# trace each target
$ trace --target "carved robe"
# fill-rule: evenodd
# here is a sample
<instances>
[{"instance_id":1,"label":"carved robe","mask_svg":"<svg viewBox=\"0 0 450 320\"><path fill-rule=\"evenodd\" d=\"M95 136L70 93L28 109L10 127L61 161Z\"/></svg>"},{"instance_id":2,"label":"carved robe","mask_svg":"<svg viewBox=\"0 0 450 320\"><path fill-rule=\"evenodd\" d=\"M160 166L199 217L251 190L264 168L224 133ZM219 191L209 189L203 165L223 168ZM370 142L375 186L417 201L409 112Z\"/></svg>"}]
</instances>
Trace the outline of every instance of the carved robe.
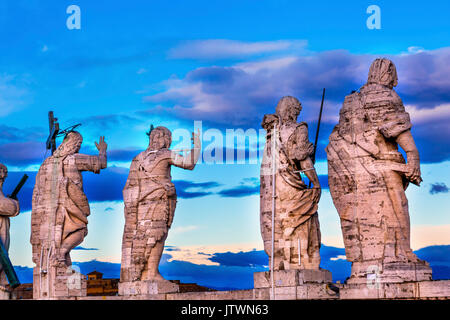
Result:
<instances>
[{"instance_id":1,"label":"carved robe","mask_svg":"<svg viewBox=\"0 0 450 320\"><path fill-rule=\"evenodd\" d=\"M146 150L134 158L130 167L130 172L123 192L125 205L125 224L122 249L121 282L141 280L143 273L146 268L151 251L157 244L165 241L173 221L177 198L175 187L171 180L170 169L172 165L188 169L193 169L195 164L168 149L164 148L159 150Z\"/></svg>"},{"instance_id":2,"label":"carved robe","mask_svg":"<svg viewBox=\"0 0 450 320\"><path fill-rule=\"evenodd\" d=\"M272 128L263 126L268 131L261 170L261 209L261 231L266 253L271 257L272 225L272 167L273 157L275 161L275 192L276 196L275 209L275 223L274 270L301 269L318 269L320 262L319 248L321 238L317 211L319 202L313 200L313 190L307 188L298 171L312 168L301 168L299 162L311 156L313 152L313 144L308 141L308 128L306 122L283 125L276 124L276 131ZM275 139L275 150L273 148Z\"/></svg>"},{"instance_id":3,"label":"carved robe","mask_svg":"<svg viewBox=\"0 0 450 320\"><path fill-rule=\"evenodd\" d=\"M326 149L328 157L328 171L330 191L335 205L340 216L347 259L353 262L372 261L397 262L418 261L409 244L409 221L408 202L404 192L408 183L400 168L406 163L395 140L401 133L411 128L410 118L404 107L400 98L394 90L379 84L369 84L362 87L360 91L346 97L340 113L339 123L334 129L329 139L329 144ZM397 186L394 182L395 177L401 177L404 185Z\"/></svg>"},{"instance_id":4,"label":"carved robe","mask_svg":"<svg viewBox=\"0 0 450 320\"><path fill-rule=\"evenodd\" d=\"M46 257L57 255L64 241L75 232L80 232L87 236L87 218L90 214L89 203L83 190L82 171L90 171L98 174L106 165L106 155L92 156L77 153L62 157L52 156L46 159L39 169L33 194L32 209L32 225L31 242L33 249L33 260L39 267L41 262L48 264Z\"/></svg>"}]
</instances>

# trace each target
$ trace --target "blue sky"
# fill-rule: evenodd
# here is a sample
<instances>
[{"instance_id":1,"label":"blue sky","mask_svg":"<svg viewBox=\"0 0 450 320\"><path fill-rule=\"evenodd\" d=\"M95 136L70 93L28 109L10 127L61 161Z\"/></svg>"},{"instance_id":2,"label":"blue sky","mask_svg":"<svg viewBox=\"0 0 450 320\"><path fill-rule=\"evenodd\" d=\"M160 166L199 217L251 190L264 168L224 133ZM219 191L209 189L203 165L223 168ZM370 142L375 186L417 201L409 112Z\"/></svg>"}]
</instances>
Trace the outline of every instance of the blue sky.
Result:
<instances>
[{"instance_id":1,"label":"blue sky","mask_svg":"<svg viewBox=\"0 0 450 320\"><path fill-rule=\"evenodd\" d=\"M423 182L422 187L410 186L407 192L410 207L413 248L450 244L450 228L448 188L450 184L449 165L450 73L450 21L447 16L450 9L449 1L380 1L317 1L277 1L78 1L1 1L0 6L0 97L0 161L10 168L11 174L4 187L5 193L10 192L24 170L32 177L21 195L23 214L11 220L11 258L16 265L31 266L30 227L30 196L34 182L32 178L44 158L47 133L47 112L52 109L63 127L82 122L80 130L84 137L83 152L94 154L94 140L105 134L108 145L109 167L99 175L85 174L85 189L91 204L92 214L89 218L89 233L82 246L99 250L76 250L72 255L75 261L99 260L109 262L119 262L124 217L121 193L131 159L147 147L148 139L145 133L150 124L166 126L172 130L181 129L193 130L195 121L202 121L203 130L259 129L264 114L273 112L277 102L283 95L294 95L302 101L303 110L299 120L309 122L310 140L314 137L322 88L328 88L317 156L317 169L326 182L327 169L324 149L345 96L364 84L371 61L378 56L387 56L397 64L400 84L396 89L411 115L414 135L421 155ZM259 230L259 164L224 164L202 163L192 171L173 169L172 174L178 189L179 201L167 244L182 249L176 259L202 264L199 247L212 253L248 251L263 248ZM343 248L338 216L328 191L324 188L319 211L323 243ZM366 25L368 5L377 4L381 10L381 30L369 30ZM81 30L68 30L66 7L77 4L81 10Z\"/></svg>"}]
</instances>

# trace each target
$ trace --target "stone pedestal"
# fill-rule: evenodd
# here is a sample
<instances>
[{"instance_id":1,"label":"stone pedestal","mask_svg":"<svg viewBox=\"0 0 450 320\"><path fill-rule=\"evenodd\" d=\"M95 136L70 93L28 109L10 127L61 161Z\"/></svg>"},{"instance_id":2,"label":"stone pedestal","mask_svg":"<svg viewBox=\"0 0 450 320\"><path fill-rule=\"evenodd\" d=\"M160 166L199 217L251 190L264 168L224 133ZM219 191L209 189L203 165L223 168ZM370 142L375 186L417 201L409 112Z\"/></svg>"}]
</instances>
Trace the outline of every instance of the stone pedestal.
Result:
<instances>
[{"instance_id":1,"label":"stone pedestal","mask_svg":"<svg viewBox=\"0 0 450 320\"><path fill-rule=\"evenodd\" d=\"M301 270L280 270L274 271L274 281L275 287L282 287L302 285L308 283L332 283L332 275L330 271L322 269L315 270L305 269ZM267 288L271 287L271 274L268 270L268 272L260 272L254 273L254 288Z\"/></svg>"},{"instance_id":2,"label":"stone pedestal","mask_svg":"<svg viewBox=\"0 0 450 320\"><path fill-rule=\"evenodd\" d=\"M340 299L412 299L416 300L429 299L450 299L450 280L439 280L437 281L421 281L398 283L392 283L362 284L344 284L340 289Z\"/></svg>"},{"instance_id":3,"label":"stone pedestal","mask_svg":"<svg viewBox=\"0 0 450 320\"><path fill-rule=\"evenodd\" d=\"M301 270L280 270L274 271L274 291L271 290L271 279L270 272L262 272L254 273L254 291L255 299L297 300L310 299L339 299L339 294L337 288L332 283L332 276L330 271L321 269L317 270L303 269Z\"/></svg>"},{"instance_id":4,"label":"stone pedestal","mask_svg":"<svg viewBox=\"0 0 450 320\"><path fill-rule=\"evenodd\" d=\"M407 282L428 281L432 280L432 271L428 264L424 261L413 263L394 262L392 263L382 263L368 261L364 262L353 262L351 276L346 282L348 284L361 284L380 283L400 283Z\"/></svg>"},{"instance_id":5,"label":"stone pedestal","mask_svg":"<svg viewBox=\"0 0 450 320\"><path fill-rule=\"evenodd\" d=\"M119 282L119 296L140 296L157 295L169 293L176 293L180 292L179 285L176 284L167 280L163 280L159 281L146 281L124 282Z\"/></svg>"},{"instance_id":6,"label":"stone pedestal","mask_svg":"<svg viewBox=\"0 0 450 320\"><path fill-rule=\"evenodd\" d=\"M85 276L70 267L62 266L53 266L55 267L50 267L48 271L43 271L38 268L34 268L33 273L33 299L73 299L76 297L83 297L87 295L87 281Z\"/></svg>"},{"instance_id":7,"label":"stone pedestal","mask_svg":"<svg viewBox=\"0 0 450 320\"><path fill-rule=\"evenodd\" d=\"M11 295L10 290L3 286L0 286L0 300L7 300L11 299Z\"/></svg>"}]
</instances>

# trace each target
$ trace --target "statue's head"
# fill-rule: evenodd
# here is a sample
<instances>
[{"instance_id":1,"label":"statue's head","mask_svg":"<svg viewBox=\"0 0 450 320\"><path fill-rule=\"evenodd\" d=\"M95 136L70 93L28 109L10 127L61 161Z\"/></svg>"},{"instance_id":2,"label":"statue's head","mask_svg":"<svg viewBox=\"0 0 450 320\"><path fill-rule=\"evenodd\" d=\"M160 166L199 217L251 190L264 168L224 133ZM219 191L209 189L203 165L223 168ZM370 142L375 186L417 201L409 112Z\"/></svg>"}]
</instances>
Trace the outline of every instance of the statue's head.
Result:
<instances>
[{"instance_id":1,"label":"statue's head","mask_svg":"<svg viewBox=\"0 0 450 320\"><path fill-rule=\"evenodd\" d=\"M161 126L158 126L152 130L149 136L149 149L152 150L157 150L170 147L172 140L172 138L170 130L165 127Z\"/></svg>"},{"instance_id":2,"label":"statue's head","mask_svg":"<svg viewBox=\"0 0 450 320\"><path fill-rule=\"evenodd\" d=\"M7 176L8 172L7 167L4 165L0 163L0 182L5 180Z\"/></svg>"},{"instance_id":3,"label":"statue's head","mask_svg":"<svg viewBox=\"0 0 450 320\"><path fill-rule=\"evenodd\" d=\"M66 135L63 141L56 151L55 151L53 156L58 157L62 157L73 154L78 153L81 147L83 140L81 134L75 131L72 131Z\"/></svg>"},{"instance_id":4,"label":"statue's head","mask_svg":"<svg viewBox=\"0 0 450 320\"><path fill-rule=\"evenodd\" d=\"M298 99L294 97L290 96L286 96L282 98L281 98L277 105L275 114L278 115L282 123L283 122L292 122L292 121L296 122L299 115L302 109L302 106Z\"/></svg>"},{"instance_id":5,"label":"statue's head","mask_svg":"<svg viewBox=\"0 0 450 320\"><path fill-rule=\"evenodd\" d=\"M398 80L396 68L394 64L391 60L384 58L378 58L371 64L369 72L367 84L380 84L388 87L392 89L394 87L398 85Z\"/></svg>"}]
</instances>

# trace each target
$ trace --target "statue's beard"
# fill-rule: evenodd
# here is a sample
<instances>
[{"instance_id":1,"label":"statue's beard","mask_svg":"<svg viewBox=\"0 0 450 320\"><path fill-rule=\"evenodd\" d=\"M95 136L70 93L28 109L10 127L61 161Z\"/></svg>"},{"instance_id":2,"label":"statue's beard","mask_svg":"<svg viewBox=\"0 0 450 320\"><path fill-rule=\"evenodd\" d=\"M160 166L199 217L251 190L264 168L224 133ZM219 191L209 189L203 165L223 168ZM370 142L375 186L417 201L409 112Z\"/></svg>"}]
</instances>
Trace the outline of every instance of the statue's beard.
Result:
<instances>
[{"instance_id":1,"label":"statue's beard","mask_svg":"<svg viewBox=\"0 0 450 320\"><path fill-rule=\"evenodd\" d=\"M77 144L63 144L55 151L54 156L57 157L63 157L74 154L79 152L80 148L81 147Z\"/></svg>"}]
</instances>

